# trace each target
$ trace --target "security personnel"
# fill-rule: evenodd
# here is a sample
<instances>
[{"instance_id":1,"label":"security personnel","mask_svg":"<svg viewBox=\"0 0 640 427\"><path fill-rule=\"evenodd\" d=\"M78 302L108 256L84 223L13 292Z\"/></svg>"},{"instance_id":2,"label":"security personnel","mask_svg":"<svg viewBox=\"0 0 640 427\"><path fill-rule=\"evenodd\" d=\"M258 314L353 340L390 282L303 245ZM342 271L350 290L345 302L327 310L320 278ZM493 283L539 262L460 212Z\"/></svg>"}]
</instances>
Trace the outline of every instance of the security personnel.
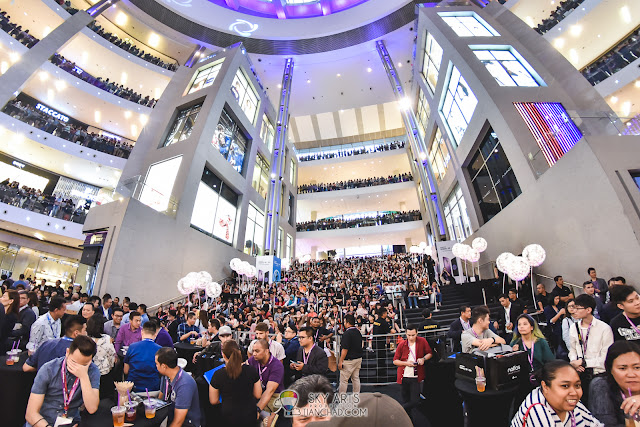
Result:
<instances>
[{"instance_id":1,"label":"security personnel","mask_svg":"<svg viewBox=\"0 0 640 427\"><path fill-rule=\"evenodd\" d=\"M422 311L422 315L424 319L420 325L418 329L418 332L423 332L436 329L438 328L438 323L433 320L432 319L432 313L430 309L426 308Z\"/></svg>"},{"instance_id":2,"label":"security personnel","mask_svg":"<svg viewBox=\"0 0 640 427\"><path fill-rule=\"evenodd\" d=\"M390 323L387 319L388 313L386 308L382 308L378 310L378 318L374 321L373 326L374 341L373 341L376 354L378 373L378 380L384 381L387 375L386 365L387 367L387 345L388 337L385 335L396 332L391 329Z\"/></svg>"}]
</instances>

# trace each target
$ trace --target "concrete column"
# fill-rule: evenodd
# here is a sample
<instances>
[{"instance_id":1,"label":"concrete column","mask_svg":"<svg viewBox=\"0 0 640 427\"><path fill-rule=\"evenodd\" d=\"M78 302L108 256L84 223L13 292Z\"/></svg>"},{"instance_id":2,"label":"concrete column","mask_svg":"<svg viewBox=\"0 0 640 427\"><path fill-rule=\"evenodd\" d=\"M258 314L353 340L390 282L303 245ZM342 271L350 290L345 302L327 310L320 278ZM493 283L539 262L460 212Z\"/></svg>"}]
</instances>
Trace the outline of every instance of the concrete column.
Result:
<instances>
[{"instance_id":1,"label":"concrete column","mask_svg":"<svg viewBox=\"0 0 640 427\"><path fill-rule=\"evenodd\" d=\"M317 258L317 246L312 246L311 249L311 255L310 253L311 259L316 260Z\"/></svg>"},{"instance_id":2,"label":"concrete column","mask_svg":"<svg viewBox=\"0 0 640 427\"><path fill-rule=\"evenodd\" d=\"M311 221L316 221L317 219L317 211L311 211Z\"/></svg>"},{"instance_id":3,"label":"concrete column","mask_svg":"<svg viewBox=\"0 0 640 427\"><path fill-rule=\"evenodd\" d=\"M48 35L23 55L18 62L12 65L0 78L0 106L4 106L10 100L14 97L14 93L20 92L30 77L55 53L65 45L79 32L91 22L94 18L84 11L79 11L61 24Z\"/></svg>"},{"instance_id":4,"label":"concrete column","mask_svg":"<svg viewBox=\"0 0 640 427\"><path fill-rule=\"evenodd\" d=\"M411 238L405 238L405 242L406 250L408 253L411 246L412 246L412 242Z\"/></svg>"}]
</instances>

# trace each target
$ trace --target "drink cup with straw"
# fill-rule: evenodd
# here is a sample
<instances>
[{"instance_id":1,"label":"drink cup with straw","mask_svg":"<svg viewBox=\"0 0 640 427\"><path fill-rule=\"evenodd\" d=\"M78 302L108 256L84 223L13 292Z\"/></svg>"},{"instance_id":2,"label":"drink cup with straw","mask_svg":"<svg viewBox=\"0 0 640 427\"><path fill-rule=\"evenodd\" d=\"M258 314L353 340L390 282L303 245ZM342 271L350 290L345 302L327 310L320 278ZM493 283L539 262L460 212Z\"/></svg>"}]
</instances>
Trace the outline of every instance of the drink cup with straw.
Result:
<instances>
[{"instance_id":1,"label":"drink cup with straw","mask_svg":"<svg viewBox=\"0 0 640 427\"><path fill-rule=\"evenodd\" d=\"M145 415L147 419L150 419L155 417L155 412L156 410L152 402L151 402L149 393L148 388L146 388L147 400L145 403Z\"/></svg>"}]
</instances>

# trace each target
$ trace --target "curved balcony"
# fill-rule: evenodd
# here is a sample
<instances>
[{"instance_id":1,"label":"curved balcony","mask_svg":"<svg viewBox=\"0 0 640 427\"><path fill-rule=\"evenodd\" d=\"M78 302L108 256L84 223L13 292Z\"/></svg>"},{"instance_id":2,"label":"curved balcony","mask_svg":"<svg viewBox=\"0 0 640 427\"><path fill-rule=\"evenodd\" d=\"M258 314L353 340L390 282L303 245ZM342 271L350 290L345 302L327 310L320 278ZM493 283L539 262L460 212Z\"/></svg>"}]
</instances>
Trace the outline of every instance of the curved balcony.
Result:
<instances>
[{"instance_id":1,"label":"curved balcony","mask_svg":"<svg viewBox=\"0 0 640 427\"><path fill-rule=\"evenodd\" d=\"M298 187L298 195L307 194L324 193L332 191L341 191L357 189L362 189L370 187L408 182L414 180L410 173L385 177L368 178L360 179L354 179L330 183L308 184L303 184Z\"/></svg>"},{"instance_id":2,"label":"curved balcony","mask_svg":"<svg viewBox=\"0 0 640 427\"><path fill-rule=\"evenodd\" d=\"M339 145L322 148L298 150L297 155L300 165L310 162L310 164L316 164L315 162L329 161L332 163L338 161L349 161L356 157L358 161L362 156L380 154L397 150L404 150L406 143L404 140L395 140L388 142L380 142L372 141L360 143Z\"/></svg>"},{"instance_id":3,"label":"curved balcony","mask_svg":"<svg viewBox=\"0 0 640 427\"><path fill-rule=\"evenodd\" d=\"M421 214L419 210L407 211L409 212L387 211L357 214L344 215L313 221L309 221L296 224L297 233L336 230L353 229L367 227L373 227L408 222L414 222L422 220Z\"/></svg>"}]
</instances>

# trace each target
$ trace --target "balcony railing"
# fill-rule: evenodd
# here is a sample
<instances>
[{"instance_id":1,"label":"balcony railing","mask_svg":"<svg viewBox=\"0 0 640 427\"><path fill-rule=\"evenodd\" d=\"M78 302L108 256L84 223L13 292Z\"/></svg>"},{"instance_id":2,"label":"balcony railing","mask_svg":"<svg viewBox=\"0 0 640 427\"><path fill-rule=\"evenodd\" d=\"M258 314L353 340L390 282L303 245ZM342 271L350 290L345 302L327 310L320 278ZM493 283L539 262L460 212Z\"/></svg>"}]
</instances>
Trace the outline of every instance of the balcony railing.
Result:
<instances>
[{"instance_id":1,"label":"balcony railing","mask_svg":"<svg viewBox=\"0 0 640 427\"><path fill-rule=\"evenodd\" d=\"M339 145L319 148L305 149L301 149L296 151L299 162L330 159L387 151L405 148L405 140L396 140L390 141L380 140L357 143Z\"/></svg>"},{"instance_id":2,"label":"balcony railing","mask_svg":"<svg viewBox=\"0 0 640 427\"><path fill-rule=\"evenodd\" d=\"M563 0L560 4L551 14L549 18L543 19L542 23L538 25L535 29L539 34L544 34L550 30L570 14L582 4L586 0Z\"/></svg>"},{"instance_id":3,"label":"balcony railing","mask_svg":"<svg viewBox=\"0 0 640 427\"><path fill-rule=\"evenodd\" d=\"M298 232L326 230L354 228L366 227L416 221L420 221L422 218L420 211L415 210L406 212L393 212L387 211L381 212L377 212L370 214L363 214L359 217L355 214L343 215L314 221L310 221L297 224L296 228Z\"/></svg>"},{"instance_id":4,"label":"balcony railing","mask_svg":"<svg viewBox=\"0 0 640 427\"><path fill-rule=\"evenodd\" d=\"M593 63L583 69L582 73L592 85L596 85L624 68L639 58L640 58L640 27L633 32L633 33L618 44Z\"/></svg>"},{"instance_id":5,"label":"balcony railing","mask_svg":"<svg viewBox=\"0 0 640 427\"><path fill-rule=\"evenodd\" d=\"M412 175L406 172L405 174L386 177L382 177L362 179L350 180L330 183L310 184L305 184L298 187L298 194L303 194L324 192L363 188L382 185L392 184L412 181L413 179Z\"/></svg>"},{"instance_id":6,"label":"balcony railing","mask_svg":"<svg viewBox=\"0 0 640 427\"><path fill-rule=\"evenodd\" d=\"M89 208L86 201L81 201L76 203L71 199L64 199L53 195L43 194L41 191L25 187L21 187L17 182L10 183L6 179L0 186L0 201L7 204L36 213L38 213L62 220L83 224Z\"/></svg>"}]
</instances>

